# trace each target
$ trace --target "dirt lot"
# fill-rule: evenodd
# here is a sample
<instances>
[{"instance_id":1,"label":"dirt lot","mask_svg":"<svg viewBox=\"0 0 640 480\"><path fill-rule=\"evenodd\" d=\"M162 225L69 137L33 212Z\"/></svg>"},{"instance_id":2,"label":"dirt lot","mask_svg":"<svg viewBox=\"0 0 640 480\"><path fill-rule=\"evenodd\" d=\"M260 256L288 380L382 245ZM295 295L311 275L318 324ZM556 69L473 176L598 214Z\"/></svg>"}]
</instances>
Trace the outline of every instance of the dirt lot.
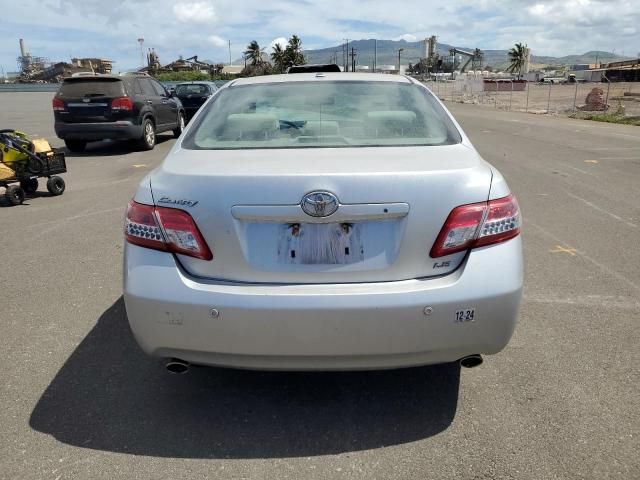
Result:
<instances>
[{"instance_id":1,"label":"dirt lot","mask_svg":"<svg viewBox=\"0 0 640 480\"><path fill-rule=\"evenodd\" d=\"M427 85L443 99L470 103L482 104L505 110L539 113L566 114L574 112L578 106L584 105L586 97L593 88L601 88L604 92L605 99L610 107L610 111L616 111L622 105L627 115L640 116L640 82L627 82L606 84L602 83L552 84L544 84L528 83L526 91L486 92L482 92L478 94L461 94L454 91L454 84L450 82L432 82ZM625 92L638 94L639 96L624 96Z\"/></svg>"}]
</instances>

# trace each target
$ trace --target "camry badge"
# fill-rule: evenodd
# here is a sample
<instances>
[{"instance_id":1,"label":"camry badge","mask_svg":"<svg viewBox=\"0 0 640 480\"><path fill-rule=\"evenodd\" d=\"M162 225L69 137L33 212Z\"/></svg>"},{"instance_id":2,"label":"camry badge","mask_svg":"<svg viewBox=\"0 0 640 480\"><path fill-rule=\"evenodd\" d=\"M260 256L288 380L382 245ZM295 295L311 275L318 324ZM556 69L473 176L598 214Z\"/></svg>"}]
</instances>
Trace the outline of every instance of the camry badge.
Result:
<instances>
[{"instance_id":1,"label":"camry badge","mask_svg":"<svg viewBox=\"0 0 640 480\"><path fill-rule=\"evenodd\" d=\"M332 215L338 209L339 203L337 197L330 192L322 191L315 191L307 194L302 198L301 207L304 212L309 215L315 217L326 217Z\"/></svg>"},{"instance_id":2,"label":"camry badge","mask_svg":"<svg viewBox=\"0 0 640 480\"><path fill-rule=\"evenodd\" d=\"M166 196L164 196L159 199L157 203L168 204L180 206L193 207L195 206L200 202L186 199L176 199Z\"/></svg>"}]
</instances>

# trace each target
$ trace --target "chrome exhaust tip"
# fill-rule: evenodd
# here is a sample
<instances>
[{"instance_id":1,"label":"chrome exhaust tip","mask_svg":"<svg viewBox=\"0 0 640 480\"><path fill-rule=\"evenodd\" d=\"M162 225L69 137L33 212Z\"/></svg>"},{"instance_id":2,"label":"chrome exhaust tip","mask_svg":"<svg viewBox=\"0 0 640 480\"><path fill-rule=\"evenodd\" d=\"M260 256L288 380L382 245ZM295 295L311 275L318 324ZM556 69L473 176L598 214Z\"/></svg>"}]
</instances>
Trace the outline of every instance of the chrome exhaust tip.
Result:
<instances>
[{"instance_id":1,"label":"chrome exhaust tip","mask_svg":"<svg viewBox=\"0 0 640 480\"><path fill-rule=\"evenodd\" d=\"M167 362L165 366L166 370L170 373L175 374L184 374L188 373L190 367L189 363L183 360L175 358L170 358Z\"/></svg>"},{"instance_id":2,"label":"chrome exhaust tip","mask_svg":"<svg viewBox=\"0 0 640 480\"><path fill-rule=\"evenodd\" d=\"M472 355L466 356L460 359L459 362L460 366L466 368L473 368L478 366L483 363L483 357L479 354L474 354Z\"/></svg>"}]
</instances>

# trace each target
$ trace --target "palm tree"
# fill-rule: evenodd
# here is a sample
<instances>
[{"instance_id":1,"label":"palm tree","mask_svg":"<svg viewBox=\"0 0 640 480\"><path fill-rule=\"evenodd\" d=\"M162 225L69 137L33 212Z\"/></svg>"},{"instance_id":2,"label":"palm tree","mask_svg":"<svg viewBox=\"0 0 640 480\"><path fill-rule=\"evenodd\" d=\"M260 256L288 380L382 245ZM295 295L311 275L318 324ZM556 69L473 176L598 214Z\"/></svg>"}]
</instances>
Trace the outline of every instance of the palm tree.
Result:
<instances>
[{"instance_id":1,"label":"palm tree","mask_svg":"<svg viewBox=\"0 0 640 480\"><path fill-rule=\"evenodd\" d=\"M510 49L508 53L510 64L507 70L512 73L517 73L519 80L522 74L522 69L524 68L527 58L527 46L520 43L516 43L513 48Z\"/></svg>"},{"instance_id":2,"label":"palm tree","mask_svg":"<svg viewBox=\"0 0 640 480\"><path fill-rule=\"evenodd\" d=\"M275 66L275 70L279 73L283 73L286 68L286 52L280 44L276 43L273 47L273 51L270 56Z\"/></svg>"},{"instance_id":3,"label":"palm tree","mask_svg":"<svg viewBox=\"0 0 640 480\"><path fill-rule=\"evenodd\" d=\"M302 52L302 44L301 40L298 36L294 34L288 41L285 51L286 60L287 66L302 65L306 63L306 60Z\"/></svg>"},{"instance_id":4,"label":"palm tree","mask_svg":"<svg viewBox=\"0 0 640 480\"><path fill-rule=\"evenodd\" d=\"M244 52L244 56L245 60L249 60L253 66L263 63L262 57L263 53L263 50L255 39L248 44L247 48Z\"/></svg>"}]
</instances>

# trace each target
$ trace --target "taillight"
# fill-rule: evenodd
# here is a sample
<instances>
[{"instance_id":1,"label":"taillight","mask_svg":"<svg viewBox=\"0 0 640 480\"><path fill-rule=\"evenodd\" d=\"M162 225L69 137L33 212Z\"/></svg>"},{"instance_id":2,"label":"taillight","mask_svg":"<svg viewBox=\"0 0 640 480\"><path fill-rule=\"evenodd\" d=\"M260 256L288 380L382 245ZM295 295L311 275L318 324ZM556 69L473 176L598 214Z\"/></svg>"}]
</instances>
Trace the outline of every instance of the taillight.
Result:
<instances>
[{"instance_id":1,"label":"taillight","mask_svg":"<svg viewBox=\"0 0 640 480\"><path fill-rule=\"evenodd\" d=\"M499 199L456 207L449 215L430 252L432 258L441 257L472 248L494 244L506 241L517 236L520 232L521 219L518 204L514 196L510 195Z\"/></svg>"},{"instance_id":2,"label":"taillight","mask_svg":"<svg viewBox=\"0 0 640 480\"><path fill-rule=\"evenodd\" d=\"M54 97L52 101L53 112L54 111L65 111L66 108L63 100Z\"/></svg>"},{"instance_id":3,"label":"taillight","mask_svg":"<svg viewBox=\"0 0 640 480\"><path fill-rule=\"evenodd\" d=\"M211 260L213 255L192 218L186 211L176 209L146 205L131 201L127 209L124 230L126 240L132 244L144 247L193 257L205 260Z\"/></svg>"},{"instance_id":4,"label":"taillight","mask_svg":"<svg viewBox=\"0 0 640 480\"><path fill-rule=\"evenodd\" d=\"M112 100L111 105L111 111L129 111L133 110L133 103L130 97L120 97Z\"/></svg>"}]
</instances>

